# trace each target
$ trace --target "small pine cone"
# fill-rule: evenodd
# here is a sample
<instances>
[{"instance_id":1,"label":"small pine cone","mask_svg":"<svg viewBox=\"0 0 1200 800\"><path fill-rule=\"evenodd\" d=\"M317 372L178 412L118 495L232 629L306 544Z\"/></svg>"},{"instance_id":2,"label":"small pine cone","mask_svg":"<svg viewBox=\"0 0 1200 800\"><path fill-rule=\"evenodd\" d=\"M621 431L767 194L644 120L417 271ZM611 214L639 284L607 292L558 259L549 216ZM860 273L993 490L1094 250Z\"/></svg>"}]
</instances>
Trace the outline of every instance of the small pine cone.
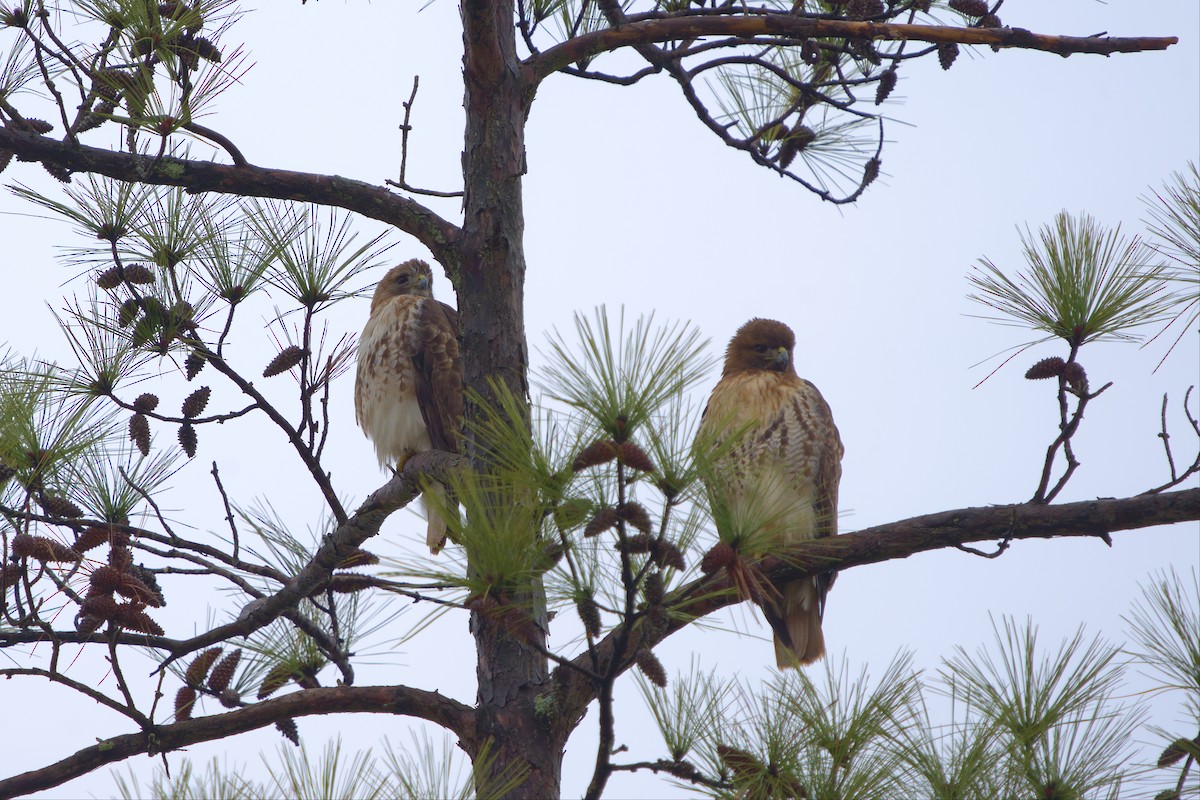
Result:
<instances>
[{"instance_id":1,"label":"small pine cone","mask_svg":"<svg viewBox=\"0 0 1200 800\"><path fill-rule=\"evenodd\" d=\"M717 750L718 756L733 772L735 777L744 778L754 776L761 776L765 769L764 765L754 756L746 751L718 743Z\"/></svg>"},{"instance_id":2,"label":"small pine cone","mask_svg":"<svg viewBox=\"0 0 1200 800\"><path fill-rule=\"evenodd\" d=\"M185 679L188 685L198 687L202 684L211 667L223 650L219 645L204 650L192 660L185 673Z\"/></svg>"},{"instance_id":3,"label":"small pine cone","mask_svg":"<svg viewBox=\"0 0 1200 800\"><path fill-rule=\"evenodd\" d=\"M643 449L635 443L626 441L617 447L617 457L620 462L633 469L644 472L653 472L657 470L653 462Z\"/></svg>"},{"instance_id":4,"label":"small pine cone","mask_svg":"<svg viewBox=\"0 0 1200 800\"><path fill-rule=\"evenodd\" d=\"M140 604L119 604L119 613L117 622L122 626L130 630L156 636L162 636L166 633L163 628L143 611Z\"/></svg>"},{"instance_id":5,"label":"small pine cone","mask_svg":"<svg viewBox=\"0 0 1200 800\"><path fill-rule=\"evenodd\" d=\"M94 595L85 598L80 607L81 616L95 617L103 621L111 621L117 619L120 615L120 609L118 604L111 595Z\"/></svg>"},{"instance_id":6,"label":"small pine cone","mask_svg":"<svg viewBox=\"0 0 1200 800\"><path fill-rule=\"evenodd\" d=\"M849 0L845 7L847 19L852 19L859 20L871 18L883 15L885 10L884 5L880 0Z\"/></svg>"},{"instance_id":7,"label":"small pine cone","mask_svg":"<svg viewBox=\"0 0 1200 800\"><path fill-rule=\"evenodd\" d=\"M43 492L39 498L39 504L48 516L70 519L77 519L84 516L84 511L68 499L48 492Z\"/></svg>"},{"instance_id":8,"label":"small pine cone","mask_svg":"<svg viewBox=\"0 0 1200 800\"><path fill-rule=\"evenodd\" d=\"M668 682L665 670L658 658L648 649L643 648L638 651L635 660L639 669L648 680L660 688L666 688Z\"/></svg>"},{"instance_id":9,"label":"small pine cone","mask_svg":"<svg viewBox=\"0 0 1200 800\"><path fill-rule=\"evenodd\" d=\"M21 130L29 131L40 135L44 135L53 131L54 127L50 122L36 118L26 118L23 122L14 120L12 127Z\"/></svg>"},{"instance_id":10,"label":"small pine cone","mask_svg":"<svg viewBox=\"0 0 1200 800\"><path fill-rule=\"evenodd\" d=\"M1077 393L1085 392L1087 387L1087 378L1086 373L1082 365L1077 362L1070 362L1065 364L1062 373L1069 387Z\"/></svg>"},{"instance_id":11,"label":"small pine cone","mask_svg":"<svg viewBox=\"0 0 1200 800\"><path fill-rule=\"evenodd\" d=\"M219 292L219 296L231 303L235 304L245 298L247 294L246 287L241 284L237 284Z\"/></svg>"},{"instance_id":12,"label":"small pine cone","mask_svg":"<svg viewBox=\"0 0 1200 800\"><path fill-rule=\"evenodd\" d=\"M864 173L861 185L865 188L875 181L878 177L881 166L881 161L877 158L870 158L864 166Z\"/></svg>"},{"instance_id":13,"label":"small pine cone","mask_svg":"<svg viewBox=\"0 0 1200 800\"><path fill-rule=\"evenodd\" d=\"M624 540L624 542L618 541L615 546L618 549L630 554L643 553L649 553L654 542L654 537L647 533L639 533Z\"/></svg>"},{"instance_id":14,"label":"small pine cone","mask_svg":"<svg viewBox=\"0 0 1200 800\"><path fill-rule=\"evenodd\" d=\"M196 692L191 686L185 685L179 689L176 695L175 702L175 715L176 721L186 720L191 718L193 707L197 696Z\"/></svg>"},{"instance_id":15,"label":"small pine cone","mask_svg":"<svg viewBox=\"0 0 1200 800\"><path fill-rule=\"evenodd\" d=\"M73 547L82 554L100 545L108 543L116 543L122 545L128 544L129 538L128 532L107 526L89 526L79 534Z\"/></svg>"},{"instance_id":16,"label":"small pine cone","mask_svg":"<svg viewBox=\"0 0 1200 800\"><path fill-rule=\"evenodd\" d=\"M374 583L372 576L355 573L343 573L333 575L330 580L329 587L334 593L351 594L373 587Z\"/></svg>"},{"instance_id":17,"label":"small pine cone","mask_svg":"<svg viewBox=\"0 0 1200 800\"><path fill-rule=\"evenodd\" d=\"M19 582L24 572L20 565L12 563L0 564L0 594L4 593L8 587L12 586Z\"/></svg>"},{"instance_id":18,"label":"small pine cone","mask_svg":"<svg viewBox=\"0 0 1200 800\"><path fill-rule=\"evenodd\" d=\"M95 568L89 578L90 594L112 594L121 586L126 576L124 572L108 565L102 565Z\"/></svg>"},{"instance_id":19,"label":"small pine cone","mask_svg":"<svg viewBox=\"0 0 1200 800\"><path fill-rule=\"evenodd\" d=\"M299 364L305 353L304 349L294 345L290 345L275 356L263 371L263 377L272 377L287 371Z\"/></svg>"},{"instance_id":20,"label":"small pine cone","mask_svg":"<svg viewBox=\"0 0 1200 800\"><path fill-rule=\"evenodd\" d=\"M123 596L143 605L153 607L161 607L166 604L161 592L156 586L148 585L137 572L132 569L126 572L118 572L120 580L114 587L114 591ZM98 567L97 570L111 570L115 569L111 565ZM143 567L138 569L146 572ZM112 580L111 575L107 580Z\"/></svg>"},{"instance_id":21,"label":"small pine cone","mask_svg":"<svg viewBox=\"0 0 1200 800\"><path fill-rule=\"evenodd\" d=\"M668 541L661 541L655 540L651 553L651 557L654 563L660 568L670 568L683 572L686 568L686 562L682 552L676 545Z\"/></svg>"},{"instance_id":22,"label":"small pine cone","mask_svg":"<svg viewBox=\"0 0 1200 800\"><path fill-rule=\"evenodd\" d=\"M367 566L374 565L379 563L379 557L369 551L359 548L355 548L335 565L334 569L344 569L362 566Z\"/></svg>"},{"instance_id":23,"label":"small pine cone","mask_svg":"<svg viewBox=\"0 0 1200 800\"><path fill-rule=\"evenodd\" d=\"M194 50L199 57L214 63L219 63L222 57L220 51L211 41L204 37L197 37L194 43Z\"/></svg>"},{"instance_id":24,"label":"small pine cone","mask_svg":"<svg viewBox=\"0 0 1200 800\"><path fill-rule=\"evenodd\" d=\"M299 747L299 741L298 728L294 719L289 718L275 721L275 726L281 733L281 734L295 745Z\"/></svg>"},{"instance_id":25,"label":"small pine cone","mask_svg":"<svg viewBox=\"0 0 1200 800\"><path fill-rule=\"evenodd\" d=\"M646 600L649 605L653 606L662 604L665 596L665 587L662 573L657 571L652 571L647 574L644 582L643 589Z\"/></svg>"},{"instance_id":26,"label":"small pine cone","mask_svg":"<svg viewBox=\"0 0 1200 800\"><path fill-rule=\"evenodd\" d=\"M610 440L597 440L585 448L577 455L572 464L572 470L577 472L587 468L604 464L616 458L618 454L618 447L616 443Z\"/></svg>"},{"instance_id":27,"label":"small pine cone","mask_svg":"<svg viewBox=\"0 0 1200 800\"><path fill-rule=\"evenodd\" d=\"M778 160L779 166L783 169L787 169L801 150L801 142L799 138L793 136L784 139L780 145L778 155Z\"/></svg>"},{"instance_id":28,"label":"small pine cone","mask_svg":"<svg viewBox=\"0 0 1200 800\"><path fill-rule=\"evenodd\" d=\"M133 407L137 412L146 413L151 412L156 409L160 402L158 397L151 393L143 393L136 398L133 402Z\"/></svg>"},{"instance_id":29,"label":"small pine cone","mask_svg":"<svg viewBox=\"0 0 1200 800\"><path fill-rule=\"evenodd\" d=\"M947 42L938 45L937 49L939 62L943 70L949 70L959 54L959 47L957 43L953 42Z\"/></svg>"},{"instance_id":30,"label":"small pine cone","mask_svg":"<svg viewBox=\"0 0 1200 800\"><path fill-rule=\"evenodd\" d=\"M284 686L292 679L294 671L292 665L285 663L280 663L273 667L268 672L261 683L257 693L257 699L261 700L266 698Z\"/></svg>"},{"instance_id":31,"label":"small pine cone","mask_svg":"<svg viewBox=\"0 0 1200 800\"><path fill-rule=\"evenodd\" d=\"M92 615L78 614L74 621L76 631L82 636L87 637L94 633L103 624L104 620L97 616Z\"/></svg>"},{"instance_id":32,"label":"small pine cone","mask_svg":"<svg viewBox=\"0 0 1200 800\"><path fill-rule=\"evenodd\" d=\"M912 0L911 7L914 10L926 13L930 11L932 4L932 0Z\"/></svg>"},{"instance_id":33,"label":"small pine cone","mask_svg":"<svg viewBox=\"0 0 1200 800\"><path fill-rule=\"evenodd\" d=\"M1162 769L1170 767L1183 759L1194 746L1193 742L1183 738L1174 741L1163 750L1157 761L1157 768ZM1200 737L1198 737L1196 744L1200 744Z\"/></svg>"},{"instance_id":34,"label":"small pine cone","mask_svg":"<svg viewBox=\"0 0 1200 800\"><path fill-rule=\"evenodd\" d=\"M207 405L211 394L211 387L204 386L190 394L184 401L181 408L182 416L188 419L192 419L198 416L204 409Z\"/></svg>"},{"instance_id":35,"label":"small pine cone","mask_svg":"<svg viewBox=\"0 0 1200 800\"><path fill-rule=\"evenodd\" d=\"M648 631L653 632L653 635L660 635L668 629L670 622L670 616L663 605L652 605L647 608L645 620L648 626Z\"/></svg>"},{"instance_id":36,"label":"small pine cone","mask_svg":"<svg viewBox=\"0 0 1200 800\"><path fill-rule=\"evenodd\" d=\"M3 172L11 162L14 155L13 151L4 149L0 149L0 172Z\"/></svg>"},{"instance_id":37,"label":"small pine cone","mask_svg":"<svg viewBox=\"0 0 1200 800\"><path fill-rule=\"evenodd\" d=\"M601 618L599 609L590 592L576 599L577 612L588 635L594 638L600 636L601 624Z\"/></svg>"},{"instance_id":38,"label":"small pine cone","mask_svg":"<svg viewBox=\"0 0 1200 800\"><path fill-rule=\"evenodd\" d=\"M642 505L634 501L628 501L618 505L614 510L617 517L644 533L650 533L652 529L652 523L648 512Z\"/></svg>"},{"instance_id":39,"label":"small pine cone","mask_svg":"<svg viewBox=\"0 0 1200 800\"><path fill-rule=\"evenodd\" d=\"M948 5L950 8L970 17L983 17L989 13L989 8L988 3L983 0L949 0Z\"/></svg>"},{"instance_id":40,"label":"small pine cone","mask_svg":"<svg viewBox=\"0 0 1200 800\"><path fill-rule=\"evenodd\" d=\"M894 66L882 72L877 88L875 100L876 105L882 104L890 95L896 86L897 80L897 70Z\"/></svg>"},{"instance_id":41,"label":"small pine cone","mask_svg":"<svg viewBox=\"0 0 1200 800\"><path fill-rule=\"evenodd\" d=\"M218 701L226 708L236 708L241 705L240 696L236 690L228 688L218 693Z\"/></svg>"},{"instance_id":42,"label":"small pine cone","mask_svg":"<svg viewBox=\"0 0 1200 800\"><path fill-rule=\"evenodd\" d=\"M110 550L108 558L109 565L117 568L123 571L128 571L132 564L132 552L127 546L114 543Z\"/></svg>"},{"instance_id":43,"label":"small pine cone","mask_svg":"<svg viewBox=\"0 0 1200 800\"><path fill-rule=\"evenodd\" d=\"M703 556L700 566L701 572L706 575L711 575L731 565L737 558L736 552L728 542L719 541Z\"/></svg>"},{"instance_id":44,"label":"small pine cone","mask_svg":"<svg viewBox=\"0 0 1200 800\"><path fill-rule=\"evenodd\" d=\"M65 184L72 182L70 170L60 165L54 164L47 162L42 162L42 166L46 172L60 182Z\"/></svg>"},{"instance_id":45,"label":"small pine cone","mask_svg":"<svg viewBox=\"0 0 1200 800\"><path fill-rule=\"evenodd\" d=\"M97 274L95 279L99 288L103 290L109 290L114 289L122 283L122 269L118 266L113 266Z\"/></svg>"},{"instance_id":46,"label":"small pine cone","mask_svg":"<svg viewBox=\"0 0 1200 800\"><path fill-rule=\"evenodd\" d=\"M131 284L153 284L155 279L152 271L140 263L135 263L124 267L124 280Z\"/></svg>"},{"instance_id":47,"label":"small pine cone","mask_svg":"<svg viewBox=\"0 0 1200 800\"><path fill-rule=\"evenodd\" d=\"M234 650L221 659L213 669L208 679L207 685L211 691L218 694L226 689L231 681L242 654L241 648Z\"/></svg>"},{"instance_id":48,"label":"small pine cone","mask_svg":"<svg viewBox=\"0 0 1200 800\"><path fill-rule=\"evenodd\" d=\"M178 437L180 444L186 455L190 458L195 456L197 449L197 436L194 428L189 422L181 425L178 433Z\"/></svg>"},{"instance_id":49,"label":"small pine cone","mask_svg":"<svg viewBox=\"0 0 1200 800\"><path fill-rule=\"evenodd\" d=\"M1029 380L1038 380L1056 377L1062 374L1065 363L1061 357L1053 356L1041 360L1028 369L1024 377Z\"/></svg>"},{"instance_id":50,"label":"small pine cone","mask_svg":"<svg viewBox=\"0 0 1200 800\"><path fill-rule=\"evenodd\" d=\"M989 13L985 15L978 21L977 26L983 28L999 28L1003 27L1001 20L997 15Z\"/></svg>"},{"instance_id":51,"label":"small pine cone","mask_svg":"<svg viewBox=\"0 0 1200 800\"><path fill-rule=\"evenodd\" d=\"M137 300L132 298L127 300L121 305L118 316L118 323L120 328L125 328L132 324L137 317L140 310L140 306Z\"/></svg>"},{"instance_id":52,"label":"small pine cone","mask_svg":"<svg viewBox=\"0 0 1200 800\"><path fill-rule=\"evenodd\" d=\"M593 537L610 529L616 525L618 518L615 508L606 506L599 509L585 527L583 533L583 537Z\"/></svg>"},{"instance_id":53,"label":"small pine cone","mask_svg":"<svg viewBox=\"0 0 1200 800\"><path fill-rule=\"evenodd\" d=\"M148 456L150 447L150 431L148 419L143 413L137 413L130 417L129 426L129 437L136 445L143 456Z\"/></svg>"},{"instance_id":54,"label":"small pine cone","mask_svg":"<svg viewBox=\"0 0 1200 800\"><path fill-rule=\"evenodd\" d=\"M206 357L197 352L193 352L186 358L184 363L186 378L189 382L199 373L206 363Z\"/></svg>"},{"instance_id":55,"label":"small pine cone","mask_svg":"<svg viewBox=\"0 0 1200 800\"><path fill-rule=\"evenodd\" d=\"M10 550L12 555L18 558L29 558L43 563L48 562L78 562L83 558L82 554L74 549L55 540L46 537L27 534L22 532L14 535L10 541Z\"/></svg>"}]
</instances>

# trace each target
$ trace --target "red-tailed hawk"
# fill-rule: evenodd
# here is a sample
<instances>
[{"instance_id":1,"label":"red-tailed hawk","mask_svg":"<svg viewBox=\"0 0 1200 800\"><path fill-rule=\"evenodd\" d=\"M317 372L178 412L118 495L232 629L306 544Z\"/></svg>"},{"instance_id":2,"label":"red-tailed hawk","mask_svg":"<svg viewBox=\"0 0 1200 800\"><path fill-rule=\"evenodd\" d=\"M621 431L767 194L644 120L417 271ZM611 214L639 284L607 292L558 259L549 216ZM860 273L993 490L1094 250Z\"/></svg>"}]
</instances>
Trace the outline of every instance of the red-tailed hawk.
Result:
<instances>
[{"instance_id":1,"label":"red-tailed hawk","mask_svg":"<svg viewBox=\"0 0 1200 800\"><path fill-rule=\"evenodd\" d=\"M707 487L715 508L720 506L719 523L731 529L723 532L756 552L775 551L811 538L837 535L837 499L843 449L830 409L815 385L797 376L793 361L795 337L789 326L773 320L752 319L738 330L728 345L722 376L708 400L696 441L718 452ZM773 630L777 663L780 668L813 663L826 652L821 624L826 594L834 576L824 574L774 587L762 587L758 601ZM736 442L725 441L732 435L739 435Z\"/></svg>"},{"instance_id":2,"label":"red-tailed hawk","mask_svg":"<svg viewBox=\"0 0 1200 800\"><path fill-rule=\"evenodd\" d=\"M415 453L432 449L458 453L463 404L462 379L458 342L458 318L456 310L432 298L430 266L415 258L390 269L377 286L372 299L370 315L359 340L355 392L356 421L374 445L381 466L395 464L398 469ZM444 498L444 488L435 484L424 489L423 502L428 520L427 543L435 555L446 542L446 523L434 510L440 503L425 502L429 494L435 492Z\"/></svg>"}]
</instances>

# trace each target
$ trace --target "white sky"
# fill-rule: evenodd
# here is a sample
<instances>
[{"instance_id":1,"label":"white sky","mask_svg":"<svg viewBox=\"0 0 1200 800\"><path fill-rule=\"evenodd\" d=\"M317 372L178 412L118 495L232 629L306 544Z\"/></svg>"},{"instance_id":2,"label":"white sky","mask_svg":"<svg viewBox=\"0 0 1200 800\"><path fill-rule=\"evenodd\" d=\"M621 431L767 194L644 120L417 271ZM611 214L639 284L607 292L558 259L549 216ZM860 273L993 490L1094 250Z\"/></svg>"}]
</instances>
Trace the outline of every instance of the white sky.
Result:
<instances>
[{"instance_id":1,"label":"white sky","mask_svg":"<svg viewBox=\"0 0 1200 800\"><path fill-rule=\"evenodd\" d=\"M797 366L828 398L846 445L841 497L845 531L958 507L1023 501L1032 494L1057 415L1052 386L1021 379L1029 363L1058 351L1046 344L1022 356L974 391L990 366L972 365L1026 339L1021 331L972 319L965 274L983 254L1006 267L1019 267L1017 225L1039 228L1060 210L1085 211L1134 235L1143 229L1141 196L1200 156L1200 9L1178 0L1100 3L1072 0L1051 4L1007 2L1004 21L1047 34L1177 35L1182 42L1166 52L1105 57L1016 52L965 54L944 74L932 58L905 70L889 112L910 125L892 124L883 157L884 176L855 207L833 208L726 149L700 125L667 79L626 89L554 76L540 90L528 127L526 183L527 329L533 350L553 326L570 335L573 313L598 306L695 322L719 352L735 328L752 315L786 320L798 333ZM376 183L397 176L401 117L414 73L421 76L409 153L409 182L428 188L459 189L462 118L461 42L455 3L337 3L277 3L247 15L226 42L244 41L255 66L203 122L225 133L257 165L336 174ZM1121 643L1124 614L1150 571L1173 566L1186 576L1200 565L1200 537L1193 525L1116 534L1111 551L1097 540L1024 541L992 561L948 551L848 571L830 595L825 627L830 650L880 673L897 649L912 649L917 666L932 669L960 643L970 651L991 640L989 614L1035 615L1045 642L1055 643L1081 624ZM1060 500L1131 495L1162 482L1167 471L1158 432L1161 396L1168 391L1178 460L1194 454L1177 401L1200 374L1196 335L1188 335L1162 369L1151 374L1166 345L1090 344L1080 356L1093 383L1116 382L1089 410L1075 446L1083 465ZM279 437L255 422L201 433L198 461L174 480L174 518L220 530L219 500L206 473L213 458L243 504L264 496L300 531L315 523L316 502L302 474L278 462ZM57 245L82 245L60 221L0 215L8 280L0 298L0 339L22 353L63 358L67 351L49 310L84 284L55 259ZM6 719L26 711L5 738L0 771L7 774L47 763L130 726L67 691L27 681L0 684ZM474 658L465 618L456 617L359 670L359 684L401 682L474 701ZM383 483L372 450L353 425L351 376L336 384L328 466L350 506ZM770 642L709 631L676 636L657 651L672 675L692 659L755 679L769 674ZM408 742L405 720L341 717L298 721L311 753L337 732L353 747ZM639 761L663 755L627 679L617 736ZM159 615L173 635L205 624L204 604L224 601L213 595L186 596L186 582L164 581L171 606ZM595 710L573 738L565 765L564 796L582 793L594 759ZM258 770L257 751L275 748L279 735L266 731L188 751L197 760L220 754ZM420 543L424 524L407 510L391 518L374 550ZM273 355L253 317L238 337L249 373ZM111 794L112 779L105 770L41 795L59 798ZM608 797L680 794L662 782L616 776ZM333 332L358 331L368 310L363 300L343 303L329 317ZM2 181L53 187L39 166L13 163ZM28 214L30 209L5 192L0 213ZM100 681L104 671L81 660L78 679ZM426 254L401 236L395 259ZM749 614L731 618L761 637L765 631ZM1159 704L1154 724L1172 726L1170 704ZM129 763L144 776L159 762L141 757ZM430 204L454 218L458 200ZM448 282L438 274L434 288L449 302Z\"/></svg>"}]
</instances>

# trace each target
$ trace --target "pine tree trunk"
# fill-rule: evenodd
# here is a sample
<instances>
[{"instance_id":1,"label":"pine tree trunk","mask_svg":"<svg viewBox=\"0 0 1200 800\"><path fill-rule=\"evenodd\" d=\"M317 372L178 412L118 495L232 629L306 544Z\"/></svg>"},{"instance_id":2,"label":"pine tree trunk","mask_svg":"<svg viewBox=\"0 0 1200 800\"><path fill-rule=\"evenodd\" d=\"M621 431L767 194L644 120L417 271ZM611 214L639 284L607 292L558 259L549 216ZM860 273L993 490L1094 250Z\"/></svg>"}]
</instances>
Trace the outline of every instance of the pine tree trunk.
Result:
<instances>
[{"instance_id":1,"label":"pine tree trunk","mask_svg":"<svg viewBox=\"0 0 1200 800\"><path fill-rule=\"evenodd\" d=\"M523 315L523 287L524 277L522 179L525 169L524 128L531 97L516 53L513 0L464 0L461 5L464 33L464 70L466 125L463 159L465 197L461 270L457 284L465 386L487 398L489 378L502 380L519 397L527 396L527 352ZM542 655L515 638L492 618L473 613L471 623L477 646L478 708L475 749L491 740L488 772L497 776L511 765L528 764L529 774L508 798L552 798L560 795L562 746L535 714L535 697L546 689L547 661ZM545 645L544 592L540 582L530 588L529 606L536 609L534 635ZM468 435L468 454L476 456Z\"/></svg>"}]
</instances>

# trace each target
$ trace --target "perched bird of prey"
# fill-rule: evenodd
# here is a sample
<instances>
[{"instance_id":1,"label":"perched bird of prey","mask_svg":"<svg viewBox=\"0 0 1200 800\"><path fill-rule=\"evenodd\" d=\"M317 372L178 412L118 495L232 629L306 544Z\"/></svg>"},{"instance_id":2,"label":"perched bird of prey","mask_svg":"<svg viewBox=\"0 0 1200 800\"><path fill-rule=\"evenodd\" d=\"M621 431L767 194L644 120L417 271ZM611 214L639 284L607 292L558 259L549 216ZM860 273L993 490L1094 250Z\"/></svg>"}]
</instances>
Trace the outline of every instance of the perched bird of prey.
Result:
<instances>
[{"instance_id":1,"label":"perched bird of prey","mask_svg":"<svg viewBox=\"0 0 1200 800\"><path fill-rule=\"evenodd\" d=\"M797 375L794 364L794 332L782 322L755 318L740 327L727 347L722 377L710 396L696 441L716 454L707 488L715 508L723 508L717 522L732 529L726 532L751 543L754 550L777 552L791 544L837 533L837 502L843 447L828 404L813 384ZM777 663L780 668L809 664L824 656L825 646L821 625L826 595L834 576L828 573L762 589L757 600L773 630Z\"/></svg>"},{"instance_id":2,"label":"perched bird of prey","mask_svg":"<svg viewBox=\"0 0 1200 800\"><path fill-rule=\"evenodd\" d=\"M398 470L411 455L431 449L458 452L463 408L462 374L459 355L457 311L432 297L430 266L415 258L390 269L376 287L371 304L370 315L359 340L355 392L356 421L373 443L381 466L394 464ZM445 544L447 525L427 498L433 492L445 497L445 488L435 484L426 487L422 498L428 522L427 543L435 555Z\"/></svg>"}]
</instances>

